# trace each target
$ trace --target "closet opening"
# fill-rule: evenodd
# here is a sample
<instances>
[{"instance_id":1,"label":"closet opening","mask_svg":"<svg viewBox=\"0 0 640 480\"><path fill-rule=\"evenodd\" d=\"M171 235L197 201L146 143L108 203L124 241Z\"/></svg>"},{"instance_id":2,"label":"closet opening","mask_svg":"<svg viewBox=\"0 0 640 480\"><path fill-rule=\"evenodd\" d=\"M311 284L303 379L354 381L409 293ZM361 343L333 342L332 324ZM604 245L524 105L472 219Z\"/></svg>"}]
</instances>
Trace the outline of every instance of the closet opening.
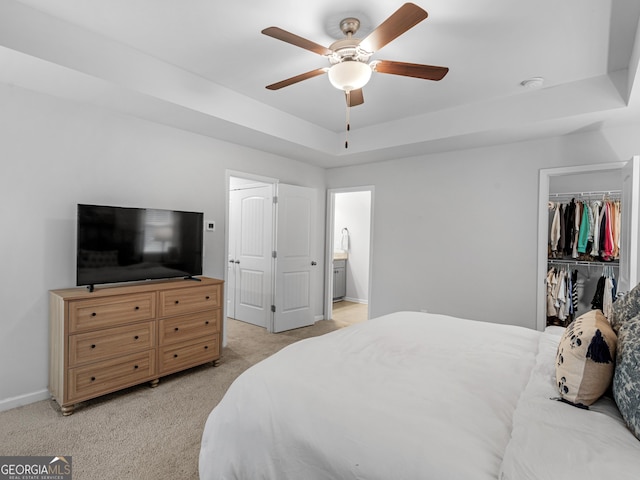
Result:
<instances>
[{"instance_id":1,"label":"closet opening","mask_svg":"<svg viewBox=\"0 0 640 480\"><path fill-rule=\"evenodd\" d=\"M566 326L573 319L595 308L609 312L616 292L626 292L637 283L638 208L639 158L635 157L628 162L540 170L539 212L537 313L536 328L541 331L548 325Z\"/></svg>"},{"instance_id":2,"label":"closet opening","mask_svg":"<svg viewBox=\"0 0 640 480\"><path fill-rule=\"evenodd\" d=\"M325 318L347 323L355 323L369 319L370 308L371 262L373 209L373 186L328 190L327 205L325 291Z\"/></svg>"}]
</instances>

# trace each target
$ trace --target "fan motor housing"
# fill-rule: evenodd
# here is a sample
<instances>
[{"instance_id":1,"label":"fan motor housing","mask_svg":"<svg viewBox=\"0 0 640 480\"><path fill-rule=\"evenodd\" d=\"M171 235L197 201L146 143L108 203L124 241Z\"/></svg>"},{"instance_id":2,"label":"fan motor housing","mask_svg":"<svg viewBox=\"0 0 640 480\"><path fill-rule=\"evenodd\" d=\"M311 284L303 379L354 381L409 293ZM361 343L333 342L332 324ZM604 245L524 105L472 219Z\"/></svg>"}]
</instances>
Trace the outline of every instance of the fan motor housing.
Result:
<instances>
[{"instance_id":1,"label":"fan motor housing","mask_svg":"<svg viewBox=\"0 0 640 480\"><path fill-rule=\"evenodd\" d=\"M351 38L348 38L339 40L330 45L329 49L333 51L334 53L328 57L331 64L339 63L345 60L353 60L367 63L372 54L372 53L366 51L359 46L361 39Z\"/></svg>"}]
</instances>

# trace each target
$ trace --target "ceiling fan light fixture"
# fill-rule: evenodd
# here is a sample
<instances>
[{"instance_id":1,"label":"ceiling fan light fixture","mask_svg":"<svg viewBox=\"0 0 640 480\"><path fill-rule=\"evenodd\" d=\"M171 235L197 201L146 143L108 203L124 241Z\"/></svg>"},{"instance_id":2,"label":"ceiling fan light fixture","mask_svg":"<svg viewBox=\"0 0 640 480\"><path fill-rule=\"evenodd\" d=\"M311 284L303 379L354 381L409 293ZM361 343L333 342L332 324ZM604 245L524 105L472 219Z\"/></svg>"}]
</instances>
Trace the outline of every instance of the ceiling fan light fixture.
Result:
<instances>
[{"instance_id":1,"label":"ceiling fan light fixture","mask_svg":"<svg viewBox=\"0 0 640 480\"><path fill-rule=\"evenodd\" d=\"M347 92L360 89L367 84L371 77L372 71L369 65L363 62L346 60L335 64L328 70L328 76L331 83L335 88Z\"/></svg>"}]
</instances>

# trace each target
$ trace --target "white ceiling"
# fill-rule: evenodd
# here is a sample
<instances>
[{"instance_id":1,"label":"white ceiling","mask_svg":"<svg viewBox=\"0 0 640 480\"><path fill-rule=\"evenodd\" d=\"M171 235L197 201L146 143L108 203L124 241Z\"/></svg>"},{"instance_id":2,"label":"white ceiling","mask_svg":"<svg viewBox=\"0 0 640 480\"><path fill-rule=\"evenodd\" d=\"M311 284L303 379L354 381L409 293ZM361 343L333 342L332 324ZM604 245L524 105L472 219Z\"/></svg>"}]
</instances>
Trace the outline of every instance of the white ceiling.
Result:
<instances>
[{"instance_id":1,"label":"white ceiling","mask_svg":"<svg viewBox=\"0 0 640 480\"><path fill-rule=\"evenodd\" d=\"M259 33L267 26L277 26L327 47L340 37L339 20L356 15L363 25L357 37L362 38L401 6L402 0L305 0L249 0L230 2L215 0L0 0L0 82L99 106L217 138L247 145L325 167L331 167L580 131L623 122L640 122L640 75L638 71L640 0L436 0L415 2L429 13L428 18L374 54L372 58L446 66L450 73L439 82L375 73L364 91L365 103L350 110L349 149L344 149L346 109L343 93L333 88L324 75L273 92L264 86L329 64L323 57ZM529 89L519 84L529 77L545 77L543 88Z\"/></svg>"}]
</instances>

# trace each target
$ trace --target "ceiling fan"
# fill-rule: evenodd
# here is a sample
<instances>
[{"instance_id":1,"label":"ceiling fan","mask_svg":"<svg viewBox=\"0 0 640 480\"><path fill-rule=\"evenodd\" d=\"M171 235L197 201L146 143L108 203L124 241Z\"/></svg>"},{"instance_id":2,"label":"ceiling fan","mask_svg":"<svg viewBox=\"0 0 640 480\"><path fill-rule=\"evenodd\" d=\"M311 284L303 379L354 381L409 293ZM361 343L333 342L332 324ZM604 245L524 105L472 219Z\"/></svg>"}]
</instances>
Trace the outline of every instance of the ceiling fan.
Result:
<instances>
[{"instance_id":1,"label":"ceiling fan","mask_svg":"<svg viewBox=\"0 0 640 480\"><path fill-rule=\"evenodd\" d=\"M313 70L267 86L268 90L276 90L327 73L333 86L345 92L347 107L360 105L365 102L362 89L369 80L373 71L380 73L397 75L439 81L446 75L449 69L444 67L383 60L375 60L369 63L370 57L376 52L423 20L427 18L427 12L413 3L406 3L362 40L354 37L360 26L360 21L356 18L351 17L343 19L340 23L340 29L347 37L331 44L328 48L277 27L271 27L261 30L263 34L310 51L327 58L331 66ZM347 131L349 126L347 121Z\"/></svg>"}]
</instances>

